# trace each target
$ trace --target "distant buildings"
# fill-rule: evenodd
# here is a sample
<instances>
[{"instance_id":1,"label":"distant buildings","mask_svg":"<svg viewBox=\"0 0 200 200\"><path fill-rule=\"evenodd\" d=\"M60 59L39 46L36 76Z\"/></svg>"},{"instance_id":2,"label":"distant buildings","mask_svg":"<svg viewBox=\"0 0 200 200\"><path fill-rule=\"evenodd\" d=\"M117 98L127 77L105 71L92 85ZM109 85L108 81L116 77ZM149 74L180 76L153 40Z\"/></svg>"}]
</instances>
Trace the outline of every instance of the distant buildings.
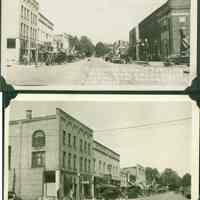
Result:
<instances>
[{"instance_id":1,"label":"distant buildings","mask_svg":"<svg viewBox=\"0 0 200 200\"><path fill-rule=\"evenodd\" d=\"M54 46L56 51L62 51L68 54L69 54L72 49L71 45L70 40L72 36L68 34L64 33L60 34L55 34L54 37Z\"/></svg>"},{"instance_id":2,"label":"distant buildings","mask_svg":"<svg viewBox=\"0 0 200 200\"><path fill-rule=\"evenodd\" d=\"M180 55L181 44L181 40L184 35L189 43L190 35L190 8L191 0L169 0L155 11L147 17L141 22L139 23L138 27L133 28L130 32L129 35L130 48L133 49L131 54L134 59L140 59L140 54L137 54L138 48L141 42L147 38L149 43L149 48L150 60L161 60L165 59L170 56L178 54Z\"/></svg>"},{"instance_id":3,"label":"distant buildings","mask_svg":"<svg viewBox=\"0 0 200 200\"><path fill-rule=\"evenodd\" d=\"M40 117L33 117L31 110L26 111L26 119L11 121L9 124L10 128L8 150L8 181L9 191L15 191L17 195L23 199L34 200L42 197L57 198L57 195L64 196L71 190L73 191L74 199L81 200L81 199L94 198L96 189L103 184L120 185L120 155L98 142L93 140L93 131L89 128L62 110L58 108L55 115L44 116Z\"/></svg>"},{"instance_id":4,"label":"distant buildings","mask_svg":"<svg viewBox=\"0 0 200 200\"><path fill-rule=\"evenodd\" d=\"M93 146L94 154L93 162L94 176L94 184L95 198L99 197L98 196L98 188L102 186L102 185L109 184L117 186L120 186L120 155L115 152L107 147L96 141L94 141L94 148Z\"/></svg>"},{"instance_id":5,"label":"distant buildings","mask_svg":"<svg viewBox=\"0 0 200 200\"><path fill-rule=\"evenodd\" d=\"M130 186L133 185L138 185L142 187L145 186L146 182L145 168L140 165L135 165L137 166L129 167L128 167L121 169L121 173L122 177L121 182L123 185L124 186L126 186L125 181L126 179L128 182L128 184L126 184Z\"/></svg>"},{"instance_id":6,"label":"distant buildings","mask_svg":"<svg viewBox=\"0 0 200 200\"><path fill-rule=\"evenodd\" d=\"M39 13L38 26L38 60L41 61L42 61L42 57L45 51L51 51L53 50L53 46L54 28L54 24L47 18L41 13Z\"/></svg>"}]
</instances>

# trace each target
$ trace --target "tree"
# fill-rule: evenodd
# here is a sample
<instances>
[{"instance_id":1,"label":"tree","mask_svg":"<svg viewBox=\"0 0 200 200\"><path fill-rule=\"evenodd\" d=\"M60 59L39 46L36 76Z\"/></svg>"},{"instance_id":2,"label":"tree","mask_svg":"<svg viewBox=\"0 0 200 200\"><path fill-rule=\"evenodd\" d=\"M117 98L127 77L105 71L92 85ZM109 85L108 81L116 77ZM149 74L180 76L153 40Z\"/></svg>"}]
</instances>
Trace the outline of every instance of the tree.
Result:
<instances>
[{"instance_id":1,"label":"tree","mask_svg":"<svg viewBox=\"0 0 200 200\"><path fill-rule=\"evenodd\" d=\"M165 169L164 171L161 175L160 179L160 183L164 186L168 186L170 190L177 190L181 185L181 179L177 173L177 172L173 170L168 168L169 169Z\"/></svg>"},{"instance_id":2,"label":"tree","mask_svg":"<svg viewBox=\"0 0 200 200\"><path fill-rule=\"evenodd\" d=\"M181 184L183 187L191 186L191 175L188 173L187 173L182 177Z\"/></svg>"},{"instance_id":3,"label":"tree","mask_svg":"<svg viewBox=\"0 0 200 200\"><path fill-rule=\"evenodd\" d=\"M109 52L110 50L106 45L101 42L98 42L95 47L95 52L97 57L99 57L103 56Z\"/></svg>"},{"instance_id":4,"label":"tree","mask_svg":"<svg viewBox=\"0 0 200 200\"><path fill-rule=\"evenodd\" d=\"M82 36L80 40L80 49L81 53L83 53L88 57L92 56L94 52L95 48L93 44L90 39L86 36Z\"/></svg>"},{"instance_id":5,"label":"tree","mask_svg":"<svg viewBox=\"0 0 200 200\"><path fill-rule=\"evenodd\" d=\"M146 167L145 169L145 173L147 184L152 184L153 181L156 181L157 182L160 176L160 175L159 171L155 168L154 169L150 167Z\"/></svg>"}]
</instances>

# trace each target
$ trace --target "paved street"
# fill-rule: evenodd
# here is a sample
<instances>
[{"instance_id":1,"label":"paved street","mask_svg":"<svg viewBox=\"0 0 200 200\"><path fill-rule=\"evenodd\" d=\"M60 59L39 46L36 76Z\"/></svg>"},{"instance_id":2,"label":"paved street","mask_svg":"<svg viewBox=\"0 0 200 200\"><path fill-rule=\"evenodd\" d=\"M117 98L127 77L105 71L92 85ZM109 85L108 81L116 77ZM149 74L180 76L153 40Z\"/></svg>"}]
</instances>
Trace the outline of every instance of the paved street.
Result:
<instances>
[{"instance_id":1,"label":"paved street","mask_svg":"<svg viewBox=\"0 0 200 200\"><path fill-rule=\"evenodd\" d=\"M186 198L180 194L176 194L172 192L168 192L170 193L162 194L154 195L149 197L143 198L139 198L136 200L187 200L187 198Z\"/></svg>"},{"instance_id":2,"label":"paved street","mask_svg":"<svg viewBox=\"0 0 200 200\"><path fill-rule=\"evenodd\" d=\"M78 86L85 86L83 85L92 86L139 86L143 85L154 86L183 86L183 88L187 87L189 83L189 74L184 72L185 70L188 71L188 66L174 66L166 67L159 63L152 63L147 66L135 63L131 64L115 64L107 62L100 58L91 58L90 60L86 59L72 63L67 63L62 65L50 66L16 66L8 67L6 76L9 83L18 86L42 86L57 85L62 86L66 85L71 86L71 85Z\"/></svg>"}]
</instances>

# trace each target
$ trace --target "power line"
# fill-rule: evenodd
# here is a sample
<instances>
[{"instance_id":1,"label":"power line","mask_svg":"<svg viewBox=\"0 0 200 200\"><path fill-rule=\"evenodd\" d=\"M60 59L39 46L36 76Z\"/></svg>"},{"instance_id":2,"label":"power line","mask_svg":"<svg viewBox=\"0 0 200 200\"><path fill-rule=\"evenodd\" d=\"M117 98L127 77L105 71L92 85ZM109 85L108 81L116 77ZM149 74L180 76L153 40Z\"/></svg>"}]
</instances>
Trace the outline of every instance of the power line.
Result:
<instances>
[{"instance_id":1,"label":"power line","mask_svg":"<svg viewBox=\"0 0 200 200\"><path fill-rule=\"evenodd\" d=\"M113 128L108 129L96 130L93 132L102 132L115 131L120 130L133 129L147 127L152 126L156 126L164 124L168 124L176 122L184 121L192 119L192 117L185 117L187 118L183 118L174 120L164 121L152 123L150 123L139 125L125 127Z\"/></svg>"}]
</instances>

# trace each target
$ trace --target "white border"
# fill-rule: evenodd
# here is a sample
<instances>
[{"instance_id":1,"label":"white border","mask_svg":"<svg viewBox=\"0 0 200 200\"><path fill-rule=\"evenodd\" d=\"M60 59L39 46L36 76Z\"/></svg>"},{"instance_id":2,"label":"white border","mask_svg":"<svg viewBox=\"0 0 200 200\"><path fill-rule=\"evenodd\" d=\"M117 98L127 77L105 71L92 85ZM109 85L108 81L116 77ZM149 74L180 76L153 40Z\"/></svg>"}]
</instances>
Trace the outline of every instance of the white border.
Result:
<instances>
[{"instance_id":1,"label":"white border","mask_svg":"<svg viewBox=\"0 0 200 200\"><path fill-rule=\"evenodd\" d=\"M195 102L191 100L188 96L180 96L176 95L172 96L166 95L130 95L74 95L58 95L34 94L35 95L27 94L21 94L13 101L59 101L72 101L76 102L81 101L112 102L150 102L158 101L165 102L190 102L192 109L192 145L192 155L191 159L192 167L192 200L198 200L199 178L199 160L196 158L199 158L199 129L200 111L197 106ZM8 136L9 131L9 127L8 123L9 119L9 106L5 112L5 135ZM4 173L5 183L4 192L5 200L7 196L8 182L8 173ZM5 161L5 169L7 169L8 158L5 156L4 163ZM5 147L8 145L8 137L5 137ZM7 156L7 148L5 148L5 154Z\"/></svg>"},{"instance_id":2,"label":"white border","mask_svg":"<svg viewBox=\"0 0 200 200\"><path fill-rule=\"evenodd\" d=\"M183 90L191 84L192 80L196 77L197 73L197 4L198 0L190 0L191 1L190 26L190 47L191 45L190 52L190 78L188 85L181 86L173 85L168 86L158 85L154 86L142 85L137 86L131 85L119 86L99 85L91 86L87 85L83 86L75 85L60 85L36 86L20 86L12 85L18 90L71 90L82 90L80 91L87 90L106 91L111 90L116 91L121 90L125 91L129 90L133 90L137 91L142 90L175 90L175 91L179 90ZM1 62L2 69L1 71L3 76L6 78L6 68L5 63L6 63L5 59L6 55L5 51L6 47L6 37L4 33L4 29L6 25L6 21L4 19L3 21L4 6L4 2L7 0L2 0L2 29L1 46L2 50L1 52L2 64Z\"/></svg>"}]
</instances>

